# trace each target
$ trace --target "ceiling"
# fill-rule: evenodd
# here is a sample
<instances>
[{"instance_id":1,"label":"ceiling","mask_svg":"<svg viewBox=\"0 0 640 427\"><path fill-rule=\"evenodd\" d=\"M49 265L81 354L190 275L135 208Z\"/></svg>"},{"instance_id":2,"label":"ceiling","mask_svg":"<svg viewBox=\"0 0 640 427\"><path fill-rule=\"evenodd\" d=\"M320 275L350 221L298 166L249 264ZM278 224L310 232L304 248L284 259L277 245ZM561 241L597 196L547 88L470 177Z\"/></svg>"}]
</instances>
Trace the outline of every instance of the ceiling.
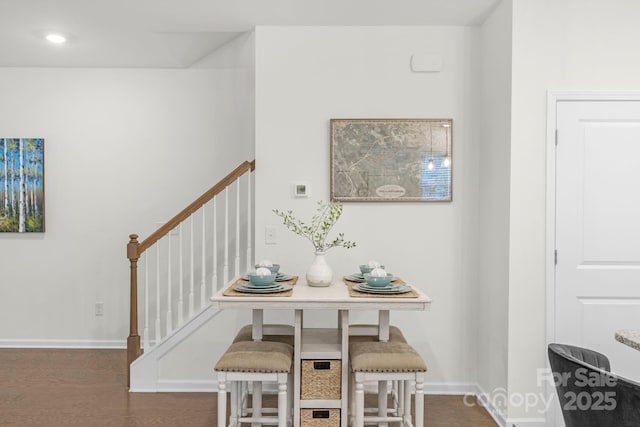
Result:
<instances>
[{"instance_id":1,"label":"ceiling","mask_svg":"<svg viewBox=\"0 0 640 427\"><path fill-rule=\"evenodd\" d=\"M257 25L351 25L355 26L378 25L473 25L481 23L500 0L220 0L0 0L0 67L133 67L178 68L187 67L241 33L248 31ZM43 35L51 30L67 35L69 42L63 45L54 45L44 40Z\"/></svg>"}]
</instances>

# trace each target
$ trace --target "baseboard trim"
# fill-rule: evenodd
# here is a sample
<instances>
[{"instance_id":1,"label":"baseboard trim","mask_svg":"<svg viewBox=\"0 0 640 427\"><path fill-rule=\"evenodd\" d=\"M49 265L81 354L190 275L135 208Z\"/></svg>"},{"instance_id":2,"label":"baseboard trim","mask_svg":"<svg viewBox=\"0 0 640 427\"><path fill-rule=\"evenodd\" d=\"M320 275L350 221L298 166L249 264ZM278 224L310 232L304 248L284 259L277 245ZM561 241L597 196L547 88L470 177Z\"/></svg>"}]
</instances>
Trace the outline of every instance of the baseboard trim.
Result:
<instances>
[{"instance_id":1,"label":"baseboard trim","mask_svg":"<svg viewBox=\"0 0 640 427\"><path fill-rule=\"evenodd\" d=\"M44 348L77 349L126 349L126 340L0 340L0 348Z\"/></svg>"},{"instance_id":2,"label":"baseboard trim","mask_svg":"<svg viewBox=\"0 0 640 427\"><path fill-rule=\"evenodd\" d=\"M472 383L424 383L424 387L423 389L425 394L450 395L454 395L477 394L478 386Z\"/></svg>"},{"instance_id":3,"label":"baseboard trim","mask_svg":"<svg viewBox=\"0 0 640 427\"><path fill-rule=\"evenodd\" d=\"M159 380L157 383L157 392L218 392L218 385L217 381L195 381L167 380Z\"/></svg>"},{"instance_id":4,"label":"baseboard trim","mask_svg":"<svg viewBox=\"0 0 640 427\"><path fill-rule=\"evenodd\" d=\"M507 421L503 412L502 412L496 407L493 404L487 397L488 395L480 385L476 385L475 395L480 405L486 410L496 423L499 427L507 427Z\"/></svg>"}]
</instances>

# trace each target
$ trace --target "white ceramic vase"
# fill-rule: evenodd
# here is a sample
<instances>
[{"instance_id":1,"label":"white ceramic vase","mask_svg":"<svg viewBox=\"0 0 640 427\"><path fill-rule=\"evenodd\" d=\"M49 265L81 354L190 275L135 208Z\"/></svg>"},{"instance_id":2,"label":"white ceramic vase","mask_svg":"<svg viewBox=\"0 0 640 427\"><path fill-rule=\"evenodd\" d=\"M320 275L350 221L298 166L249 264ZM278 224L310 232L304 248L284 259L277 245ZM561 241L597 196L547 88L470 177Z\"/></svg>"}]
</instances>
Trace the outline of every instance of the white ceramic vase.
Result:
<instances>
[{"instance_id":1,"label":"white ceramic vase","mask_svg":"<svg viewBox=\"0 0 640 427\"><path fill-rule=\"evenodd\" d=\"M333 273L331 268L328 264L325 257L325 252L316 252L312 263L306 273L306 280L309 286L322 287L328 287L332 282L332 275Z\"/></svg>"}]
</instances>

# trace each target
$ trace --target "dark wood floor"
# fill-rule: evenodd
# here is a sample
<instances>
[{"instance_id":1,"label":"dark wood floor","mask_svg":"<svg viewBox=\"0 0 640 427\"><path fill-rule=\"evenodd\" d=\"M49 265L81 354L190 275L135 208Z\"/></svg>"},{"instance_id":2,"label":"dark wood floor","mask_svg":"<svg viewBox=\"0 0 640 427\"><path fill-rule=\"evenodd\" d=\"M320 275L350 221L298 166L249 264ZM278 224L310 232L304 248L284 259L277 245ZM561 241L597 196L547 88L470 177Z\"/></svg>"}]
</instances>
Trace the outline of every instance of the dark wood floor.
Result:
<instances>
[{"instance_id":1,"label":"dark wood floor","mask_svg":"<svg viewBox=\"0 0 640 427\"><path fill-rule=\"evenodd\" d=\"M216 426L216 400L214 393L129 393L126 387L125 368L126 355L124 350L67 350L45 349L0 349L0 426L51 427L81 426L85 427L100 426L168 426L185 427ZM426 427L495 427L496 425L484 409L479 406L469 407L464 404L461 396L425 396Z\"/></svg>"}]
</instances>

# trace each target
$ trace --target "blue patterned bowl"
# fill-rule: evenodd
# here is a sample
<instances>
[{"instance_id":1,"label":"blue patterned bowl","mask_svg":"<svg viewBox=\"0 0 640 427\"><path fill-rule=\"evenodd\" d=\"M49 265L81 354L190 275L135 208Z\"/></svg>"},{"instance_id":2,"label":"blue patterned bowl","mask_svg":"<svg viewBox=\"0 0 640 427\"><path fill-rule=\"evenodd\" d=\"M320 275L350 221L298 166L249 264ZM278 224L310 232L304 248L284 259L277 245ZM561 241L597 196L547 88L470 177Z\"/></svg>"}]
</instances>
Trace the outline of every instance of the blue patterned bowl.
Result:
<instances>
[{"instance_id":1,"label":"blue patterned bowl","mask_svg":"<svg viewBox=\"0 0 640 427\"><path fill-rule=\"evenodd\" d=\"M366 282L369 286L376 287L381 287L388 286L393 278L393 274L387 273L386 277L373 276L369 273L364 273L363 275Z\"/></svg>"},{"instance_id":2,"label":"blue patterned bowl","mask_svg":"<svg viewBox=\"0 0 640 427\"><path fill-rule=\"evenodd\" d=\"M276 277L276 273L272 273L271 275L262 275L264 276L253 274L255 273L249 273L248 276L251 284L256 287L261 286L267 286L273 283Z\"/></svg>"}]
</instances>

